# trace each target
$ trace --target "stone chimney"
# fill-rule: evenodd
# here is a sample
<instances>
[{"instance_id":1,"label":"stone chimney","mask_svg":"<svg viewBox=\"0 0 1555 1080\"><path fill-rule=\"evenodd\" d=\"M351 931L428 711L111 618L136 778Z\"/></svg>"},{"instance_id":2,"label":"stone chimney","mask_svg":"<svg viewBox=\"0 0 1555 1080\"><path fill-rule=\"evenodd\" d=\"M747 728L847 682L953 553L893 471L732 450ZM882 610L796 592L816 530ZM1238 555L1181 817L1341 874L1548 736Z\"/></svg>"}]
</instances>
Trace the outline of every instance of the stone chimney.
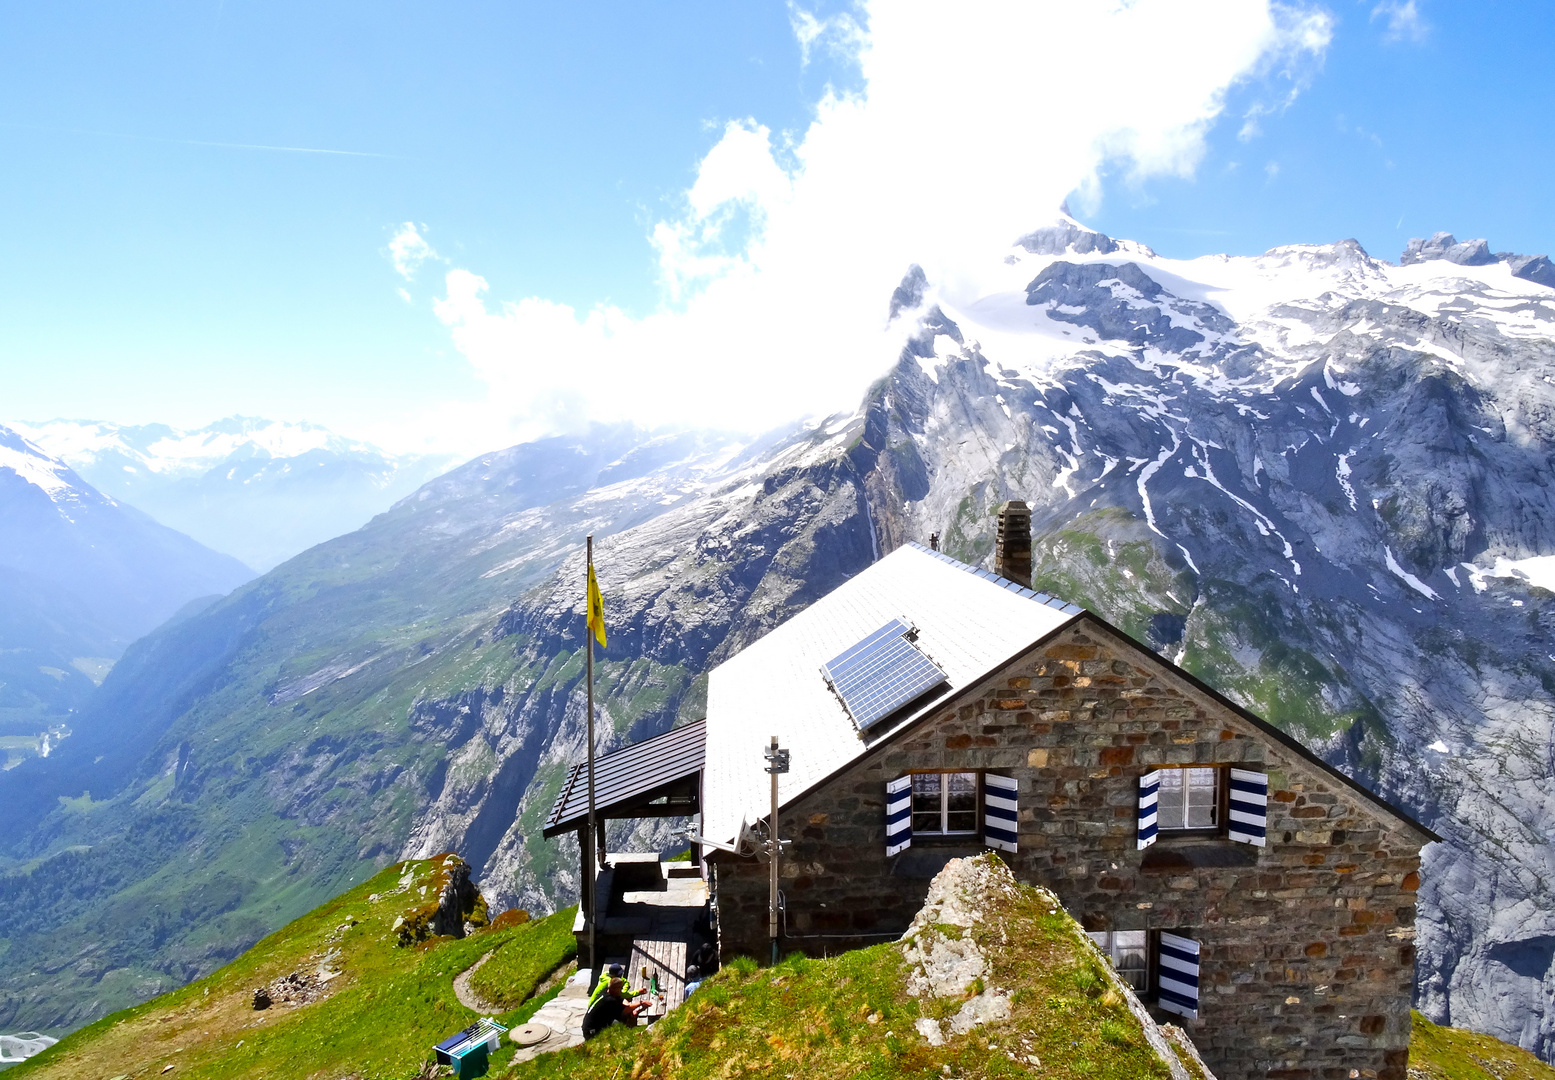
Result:
<instances>
[{"instance_id":1,"label":"stone chimney","mask_svg":"<svg viewBox=\"0 0 1555 1080\"><path fill-rule=\"evenodd\" d=\"M1031 517L1028 505L1022 500L1010 500L999 506L994 569L996 574L1029 588L1031 584L1032 566Z\"/></svg>"}]
</instances>

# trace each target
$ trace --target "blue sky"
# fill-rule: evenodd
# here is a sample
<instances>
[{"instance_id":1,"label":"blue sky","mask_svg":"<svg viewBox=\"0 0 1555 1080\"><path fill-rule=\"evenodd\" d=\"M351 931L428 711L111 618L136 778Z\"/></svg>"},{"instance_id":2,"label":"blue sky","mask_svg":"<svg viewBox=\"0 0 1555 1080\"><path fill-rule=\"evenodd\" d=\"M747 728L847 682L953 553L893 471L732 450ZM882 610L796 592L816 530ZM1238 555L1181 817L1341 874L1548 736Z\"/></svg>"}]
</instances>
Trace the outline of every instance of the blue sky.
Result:
<instances>
[{"instance_id":1,"label":"blue sky","mask_svg":"<svg viewBox=\"0 0 1555 1080\"><path fill-rule=\"evenodd\" d=\"M1555 219L1547 192L1555 166L1555 82L1547 74L1555 49L1555 5L1484 0L1470 4L1419 0L1415 22L1391 30L1389 13L1374 2L1332 4L1337 26L1322 68L1288 111L1263 119L1261 137L1241 140L1237 93L1227 116L1209 135L1209 151L1192 180L1157 179L1136 193L1117 183L1090 224L1109 232L1142 240L1164 254L1190 256L1216 252L1251 255L1279 244L1325 242L1353 236L1376 257L1396 260L1408 238L1446 229L1463 238L1486 237L1493 249L1555 254Z\"/></svg>"},{"instance_id":2,"label":"blue sky","mask_svg":"<svg viewBox=\"0 0 1555 1080\"><path fill-rule=\"evenodd\" d=\"M71 417L196 425L236 412L314 421L368 437L415 426L428 402L443 403L440 425L496 386L458 330L475 333L468 315L434 314L434 302L454 295L441 273L467 268L491 307L533 296L583 312L604 304L624 319L647 318L666 303L664 251L652 241L656 225L682 226L700 162L746 117L770 131L779 164L794 164L782 133L803 134L828 86L857 93L865 81L847 52L846 23L801 48L802 9L776 3L312 4L217 0L113 7L75 3L0 6L0 195L9 211L0 239L0 419ZM1179 256L1357 237L1373 254L1394 259L1407 237L1442 229L1489 239L1494 250L1552 251L1555 229L1545 200L1555 152L1547 58L1555 53L1555 9L1547 3L1337 3L1320 7L1332 34L1321 51L1276 57L1231 87L1190 179L1164 168L1131 183L1124 163L1109 163L1089 223ZM1082 64L1066 85L1018 108L1027 141L1070 122L1092 93ZM408 281L395 271L388 245L406 221L437 254ZM1095 78L1117 81L1106 40L1072 41L1066 52L1095 58ZM944 25L925 30L913 61L933 71ZM708 247L705 217L698 252L739 246L739 214ZM952 102L925 127L944 132L970 113ZM1145 123L1158 106L1143 75L1134 99ZM1248 110L1287 99L1295 99L1244 131ZM972 63L983 26L969 33L956 63ZM522 371L502 383L502 393L523 394ZM1031 41L1033 64L1052 43Z\"/></svg>"}]
</instances>

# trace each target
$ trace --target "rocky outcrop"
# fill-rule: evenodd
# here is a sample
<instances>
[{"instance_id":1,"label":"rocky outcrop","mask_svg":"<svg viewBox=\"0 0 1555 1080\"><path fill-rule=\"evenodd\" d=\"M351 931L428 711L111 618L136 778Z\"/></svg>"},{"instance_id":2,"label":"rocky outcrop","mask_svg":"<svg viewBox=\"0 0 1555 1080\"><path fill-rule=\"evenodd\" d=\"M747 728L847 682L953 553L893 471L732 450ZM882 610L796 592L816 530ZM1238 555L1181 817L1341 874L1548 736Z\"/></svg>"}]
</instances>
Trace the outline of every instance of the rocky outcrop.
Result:
<instances>
[{"instance_id":1,"label":"rocky outcrop","mask_svg":"<svg viewBox=\"0 0 1555 1080\"><path fill-rule=\"evenodd\" d=\"M1485 265L1496 261L1496 256L1492 255L1486 240L1480 239L1458 242L1452 234L1447 232L1437 232L1429 239L1414 238L1409 240L1400 258L1401 266L1437 259L1441 259L1460 265Z\"/></svg>"},{"instance_id":2,"label":"rocky outcrop","mask_svg":"<svg viewBox=\"0 0 1555 1080\"><path fill-rule=\"evenodd\" d=\"M429 883L420 889L421 902L397 918L392 928L400 946L412 945L440 935L463 939L469 930L485 927L490 923L488 903L471 879L471 869L468 863L453 854L444 854L434 859L435 871Z\"/></svg>"},{"instance_id":3,"label":"rocky outcrop","mask_svg":"<svg viewBox=\"0 0 1555 1080\"><path fill-rule=\"evenodd\" d=\"M984 946L1034 937L1028 921L1032 912L1047 911L1056 916L1060 901L1047 890L1019 885L1007 866L993 855L950 860L933 878L922 908L902 938L900 948L907 967L906 993L913 998L960 1000L959 1009L941 1020L926 1015L915 1020L915 1030L931 1046L941 1046L980 1027L1000 1024L1012 1019L1011 990L996 984L995 965ZM1176 1028L1170 1037L1158 1026L1130 988L1103 962L1093 968L1104 980L1111 997L1124 1005L1140 1027L1143 1039L1174 1080L1213 1079L1185 1034ZM1084 956L1092 956L1092 947L1072 920L1065 919L1070 948ZM1021 1063L1040 1068L1040 1059L1033 1054Z\"/></svg>"},{"instance_id":4,"label":"rocky outcrop","mask_svg":"<svg viewBox=\"0 0 1555 1080\"><path fill-rule=\"evenodd\" d=\"M1488 242L1483 239L1460 242L1449 232L1437 232L1430 239L1412 238L1401 255L1399 264L1408 265L1435 260L1442 260L1464 266L1488 265L1497 262L1506 263L1514 277L1555 288L1555 267L1545 255L1524 255L1507 252L1490 253Z\"/></svg>"}]
</instances>

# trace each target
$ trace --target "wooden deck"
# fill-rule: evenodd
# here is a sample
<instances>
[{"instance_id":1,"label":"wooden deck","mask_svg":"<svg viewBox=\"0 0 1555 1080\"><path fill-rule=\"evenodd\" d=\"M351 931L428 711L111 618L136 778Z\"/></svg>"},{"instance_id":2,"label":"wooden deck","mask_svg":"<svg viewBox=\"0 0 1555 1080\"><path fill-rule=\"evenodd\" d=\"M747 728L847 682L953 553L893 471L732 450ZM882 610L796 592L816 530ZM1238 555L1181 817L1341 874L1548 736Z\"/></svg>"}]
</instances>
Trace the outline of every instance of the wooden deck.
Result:
<instances>
[{"instance_id":1,"label":"wooden deck","mask_svg":"<svg viewBox=\"0 0 1555 1080\"><path fill-rule=\"evenodd\" d=\"M687 955L687 942L683 940L640 939L634 941L628 969L630 982L634 988L650 985L650 980L643 975L645 969L649 976L657 976L662 1000L650 1004L649 1014L660 1016L682 1004L685 998Z\"/></svg>"},{"instance_id":2,"label":"wooden deck","mask_svg":"<svg viewBox=\"0 0 1555 1080\"><path fill-rule=\"evenodd\" d=\"M598 947L602 955L602 965L622 964L631 989L646 989L656 976L660 992L639 1015L649 1023L684 1003L689 959L706 934L705 925L708 911L708 886L696 864L662 861L654 853L611 853L597 881L597 894L606 905L601 912ZM581 923L581 916L574 926L581 943L587 928Z\"/></svg>"}]
</instances>

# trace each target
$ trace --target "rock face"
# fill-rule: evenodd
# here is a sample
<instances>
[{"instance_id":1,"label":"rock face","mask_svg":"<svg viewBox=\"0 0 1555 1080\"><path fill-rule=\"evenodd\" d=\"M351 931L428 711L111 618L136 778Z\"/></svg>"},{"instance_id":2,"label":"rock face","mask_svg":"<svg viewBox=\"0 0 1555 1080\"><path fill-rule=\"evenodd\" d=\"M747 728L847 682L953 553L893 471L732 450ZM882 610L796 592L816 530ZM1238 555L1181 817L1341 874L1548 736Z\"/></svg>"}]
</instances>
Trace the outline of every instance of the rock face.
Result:
<instances>
[{"instance_id":1,"label":"rock face","mask_svg":"<svg viewBox=\"0 0 1555 1080\"><path fill-rule=\"evenodd\" d=\"M931 882L924 905L903 937L902 954L909 967L906 991L909 996L963 999L962 1007L944 1022L922 1017L917 1023L918 1029L931 1045L942 1045L947 1034L960 1036L980 1025L1007 1019L1011 1012L1008 990L996 986L973 987L992 975L992 966L974 936L964 932L980 921L993 900L1013 896L1018 890L1009 869L991 859L953 859Z\"/></svg>"},{"instance_id":2,"label":"rock face","mask_svg":"<svg viewBox=\"0 0 1555 1080\"><path fill-rule=\"evenodd\" d=\"M1551 462L1555 449L1555 291L1526 275L1539 261L1380 263L1353 241L1180 263L1065 221L999 258L998 279L983 296L948 295L919 271L889 300L902 351L856 413L753 442L608 429L489 454L429 484L360 531L307 552L193 618L136 645L83 712L60 754L0 774L0 814L9 856L32 869L0 879L11 949L0 960L0 1026L68 1026L134 997L132 974L181 982L221 962L210 941L242 947L274 927L248 916L288 880L283 921L399 855L459 850L496 903L546 911L575 895L576 853L539 835L565 769L583 755L581 538L593 531L611 641L598 667L604 750L699 715L706 670L898 544L939 532L950 555L985 564L999 503L1024 499L1033 513L1033 585L1088 607L1287 730L1449 838L1427 851L1420 907L1419 1002L1432 1018L1486 1030L1550 1056L1555 1047L1553 760L1555 597L1538 584L1555 544ZM145 909L130 888L157 888L170 906L203 896L189 925L83 949L88 929ZM70 909L12 903L14 896L68 895L63 880L93 882ZM164 861L199 852L199 871L173 884L153 876ZM86 787L92 813L63 807ZM656 824L633 841L655 846L665 835Z\"/></svg>"}]
</instances>

